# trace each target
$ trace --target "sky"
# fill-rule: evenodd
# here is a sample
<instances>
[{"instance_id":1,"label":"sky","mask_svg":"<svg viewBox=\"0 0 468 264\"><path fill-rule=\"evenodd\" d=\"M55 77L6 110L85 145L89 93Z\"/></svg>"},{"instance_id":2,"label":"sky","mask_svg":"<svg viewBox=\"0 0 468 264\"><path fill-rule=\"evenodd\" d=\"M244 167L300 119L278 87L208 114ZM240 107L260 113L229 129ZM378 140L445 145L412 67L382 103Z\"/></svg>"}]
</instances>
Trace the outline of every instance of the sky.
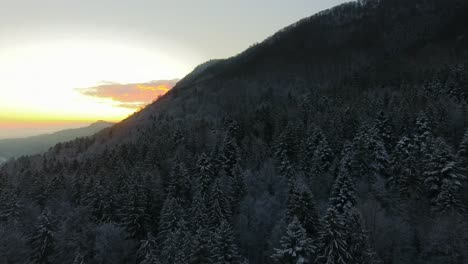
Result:
<instances>
[{"instance_id":1,"label":"sky","mask_svg":"<svg viewBox=\"0 0 468 264\"><path fill-rule=\"evenodd\" d=\"M162 95L199 64L212 59L229 57L239 53L254 43L261 41L280 29L301 19L346 1L340 0L242 0L230 1L208 0L74 0L0 0L0 138L28 136L67 128L83 126L98 120L119 121Z\"/></svg>"}]
</instances>

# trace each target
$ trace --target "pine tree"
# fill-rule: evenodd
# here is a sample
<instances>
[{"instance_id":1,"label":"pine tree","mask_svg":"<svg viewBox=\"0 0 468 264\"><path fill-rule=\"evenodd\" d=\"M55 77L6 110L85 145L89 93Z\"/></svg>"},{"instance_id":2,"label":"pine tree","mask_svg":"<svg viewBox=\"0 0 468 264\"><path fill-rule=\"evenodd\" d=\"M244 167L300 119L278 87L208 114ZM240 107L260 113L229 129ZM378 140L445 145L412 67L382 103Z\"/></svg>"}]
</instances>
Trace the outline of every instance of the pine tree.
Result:
<instances>
[{"instance_id":1,"label":"pine tree","mask_svg":"<svg viewBox=\"0 0 468 264\"><path fill-rule=\"evenodd\" d=\"M213 264L226 264L230 263L235 264L241 264L241 258L238 252L237 246L234 240L234 235L231 227L227 221L222 221L216 230L214 234L213 240Z\"/></svg>"},{"instance_id":2,"label":"pine tree","mask_svg":"<svg viewBox=\"0 0 468 264\"><path fill-rule=\"evenodd\" d=\"M137 252L137 260L138 258L140 264L159 264L160 262L157 256L157 245L156 238L149 232L147 235L146 239L141 241L141 244Z\"/></svg>"},{"instance_id":3,"label":"pine tree","mask_svg":"<svg viewBox=\"0 0 468 264\"><path fill-rule=\"evenodd\" d=\"M312 263L311 258L314 256L315 250L313 246L313 242L307 235L306 230L302 226L296 216L288 225L285 235L281 239L280 244L280 248L275 249L275 254L272 255L272 257L276 262L284 264L299 264Z\"/></svg>"},{"instance_id":4,"label":"pine tree","mask_svg":"<svg viewBox=\"0 0 468 264\"><path fill-rule=\"evenodd\" d=\"M236 166L235 170L234 177L230 179L230 195L231 211L233 215L237 214L239 212L241 203L243 199L247 192L246 186L243 173L240 172L240 170L239 166Z\"/></svg>"},{"instance_id":5,"label":"pine tree","mask_svg":"<svg viewBox=\"0 0 468 264\"><path fill-rule=\"evenodd\" d=\"M315 262L321 264L339 264L352 263L350 252L350 247L347 243L347 231L341 218L337 211L331 206L322 220L322 228L319 234L316 258Z\"/></svg>"},{"instance_id":6,"label":"pine tree","mask_svg":"<svg viewBox=\"0 0 468 264\"><path fill-rule=\"evenodd\" d=\"M429 198L434 206L439 207L441 206L437 204L438 197L442 192L442 186L445 184L450 193L459 191L465 176L460 173L457 167L456 161L451 149L443 140L439 138L434 142L433 151L430 156L427 166L427 170L424 172L425 180L424 182L428 189ZM447 198L442 200L447 201Z\"/></svg>"},{"instance_id":7,"label":"pine tree","mask_svg":"<svg viewBox=\"0 0 468 264\"><path fill-rule=\"evenodd\" d=\"M316 175L321 175L329 170L332 164L333 160L333 153L324 135L319 142L313 154L312 164L315 176Z\"/></svg>"},{"instance_id":8,"label":"pine tree","mask_svg":"<svg viewBox=\"0 0 468 264\"><path fill-rule=\"evenodd\" d=\"M465 212L465 207L460 199L459 191L459 187L452 185L452 183L446 180L441 187L439 195L436 197L435 204L433 208L434 211L442 215L449 215L458 214L463 215Z\"/></svg>"},{"instance_id":9,"label":"pine tree","mask_svg":"<svg viewBox=\"0 0 468 264\"><path fill-rule=\"evenodd\" d=\"M353 208L354 208L357 202L353 180L352 180L346 167L345 160L342 159L339 171L339 174L334 183L331 194L330 199L330 204L339 214L343 214L349 212Z\"/></svg>"},{"instance_id":10,"label":"pine tree","mask_svg":"<svg viewBox=\"0 0 468 264\"><path fill-rule=\"evenodd\" d=\"M377 256L374 250L371 248L368 237L364 230L360 213L355 207L354 209L345 214L345 224L347 232L347 244L349 245L350 251L351 260L353 260L353 263L368 264L372 264L379 263Z\"/></svg>"},{"instance_id":11,"label":"pine tree","mask_svg":"<svg viewBox=\"0 0 468 264\"><path fill-rule=\"evenodd\" d=\"M202 195L200 186L196 185L194 188L194 197L193 197L191 206L190 211L190 223L189 223L192 230L196 230L199 227L204 227L208 226L209 222L208 217L208 207L207 203L206 198Z\"/></svg>"},{"instance_id":12,"label":"pine tree","mask_svg":"<svg viewBox=\"0 0 468 264\"><path fill-rule=\"evenodd\" d=\"M289 179L294 175L294 170L293 166L292 161L295 157L295 152L296 144L292 128L288 126L281 134L276 145L275 151L275 155L278 162L278 170L281 175Z\"/></svg>"},{"instance_id":13,"label":"pine tree","mask_svg":"<svg viewBox=\"0 0 468 264\"><path fill-rule=\"evenodd\" d=\"M466 176L468 173L468 129L465 133L461 143L460 144L458 149L457 156L460 168L461 168L465 171L464 172Z\"/></svg>"},{"instance_id":14,"label":"pine tree","mask_svg":"<svg viewBox=\"0 0 468 264\"><path fill-rule=\"evenodd\" d=\"M189 258L188 263L193 264L198 264L213 263L214 261L213 243L212 234L208 228L203 226L197 226L195 230L190 233L191 237L189 243L190 247L189 252Z\"/></svg>"},{"instance_id":15,"label":"pine tree","mask_svg":"<svg viewBox=\"0 0 468 264\"><path fill-rule=\"evenodd\" d=\"M38 218L36 225L35 230L31 239L31 243L33 251L31 258L35 263L41 264L45 264L52 263L52 260L50 258L54 250L55 242L55 220L49 209L46 207Z\"/></svg>"},{"instance_id":16,"label":"pine tree","mask_svg":"<svg viewBox=\"0 0 468 264\"><path fill-rule=\"evenodd\" d=\"M199 187L200 185L202 195L205 196L208 194L210 188L213 181L215 177L214 173L215 173L212 161L205 153L202 153L199 158L196 165L197 169L198 178L197 176Z\"/></svg>"},{"instance_id":17,"label":"pine tree","mask_svg":"<svg viewBox=\"0 0 468 264\"><path fill-rule=\"evenodd\" d=\"M86 264L86 262L83 255L79 252L81 251L77 251L77 252L73 261L73 264Z\"/></svg>"},{"instance_id":18,"label":"pine tree","mask_svg":"<svg viewBox=\"0 0 468 264\"><path fill-rule=\"evenodd\" d=\"M186 264L189 258L187 250L188 246L188 233L185 221L183 219L179 220L174 229L170 231L162 243L162 248L160 254L160 259L163 264Z\"/></svg>"},{"instance_id":19,"label":"pine tree","mask_svg":"<svg viewBox=\"0 0 468 264\"><path fill-rule=\"evenodd\" d=\"M295 218L297 218L302 226L304 227L308 236L311 237L317 233L319 225L318 215L316 202L313 195L304 182L300 179L296 179L290 188L287 204L287 221L290 222Z\"/></svg>"},{"instance_id":20,"label":"pine tree","mask_svg":"<svg viewBox=\"0 0 468 264\"><path fill-rule=\"evenodd\" d=\"M324 139L324 135L320 129L316 128L310 133L308 133L308 135L304 141L303 147L304 145L304 147L302 151L303 152L302 169L306 174L311 176L315 174L315 170L316 162L314 162L315 153L320 142Z\"/></svg>"},{"instance_id":21,"label":"pine tree","mask_svg":"<svg viewBox=\"0 0 468 264\"><path fill-rule=\"evenodd\" d=\"M167 197L162 208L160 215L159 229L158 238L159 241L165 241L170 234L177 228L178 223L182 217L182 209L176 198Z\"/></svg>"},{"instance_id":22,"label":"pine tree","mask_svg":"<svg viewBox=\"0 0 468 264\"><path fill-rule=\"evenodd\" d=\"M383 141L386 149L389 150L391 149L394 141L394 128L393 123L390 117L386 112L382 111L379 112L375 125L375 128L378 134Z\"/></svg>"},{"instance_id":23,"label":"pine tree","mask_svg":"<svg viewBox=\"0 0 468 264\"><path fill-rule=\"evenodd\" d=\"M238 148L235 142L235 139L233 138L229 135L227 135L224 141L221 159L221 165L226 175L230 177L234 177L235 169L235 168L238 163L240 158Z\"/></svg>"},{"instance_id":24,"label":"pine tree","mask_svg":"<svg viewBox=\"0 0 468 264\"><path fill-rule=\"evenodd\" d=\"M209 215L212 228L220 225L222 221L226 221L230 219L231 215L229 202L226 195L221 188L220 178L217 178L213 184L210 193L210 195L208 200L209 204Z\"/></svg>"},{"instance_id":25,"label":"pine tree","mask_svg":"<svg viewBox=\"0 0 468 264\"><path fill-rule=\"evenodd\" d=\"M122 219L122 223L125 227L131 238L141 238L146 232L147 228L147 224L149 221L149 216L146 210L145 203L145 199L141 196L142 190L134 190L133 194L132 192L130 198L122 209L121 217Z\"/></svg>"},{"instance_id":26,"label":"pine tree","mask_svg":"<svg viewBox=\"0 0 468 264\"><path fill-rule=\"evenodd\" d=\"M429 119L424 113L420 113L416 121L416 132L414 138L416 145L420 151L421 151L423 156L426 154L430 152L430 146L434 136L433 135L429 120Z\"/></svg>"},{"instance_id":27,"label":"pine tree","mask_svg":"<svg viewBox=\"0 0 468 264\"><path fill-rule=\"evenodd\" d=\"M388 178L388 170L390 166L390 157L382 139L375 130L371 130L369 144L368 148L370 153L371 153L371 157L369 161L370 163L370 168L373 174L378 177L383 178Z\"/></svg>"},{"instance_id":28,"label":"pine tree","mask_svg":"<svg viewBox=\"0 0 468 264\"><path fill-rule=\"evenodd\" d=\"M422 172L419 170L417 156L417 149L413 141L407 137L405 135L397 144L395 148L391 163L391 174L388 180L389 184L398 191L400 198L404 200L413 199L420 197L423 183Z\"/></svg>"},{"instance_id":29,"label":"pine tree","mask_svg":"<svg viewBox=\"0 0 468 264\"><path fill-rule=\"evenodd\" d=\"M7 221L14 224L20 223L23 215L24 205L19 199L18 195L18 191L13 190L9 188L5 188L2 192L0 199L0 219L3 221Z\"/></svg>"},{"instance_id":30,"label":"pine tree","mask_svg":"<svg viewBox=\"0 0 468 264\"><path fill-rule=\"evenodd\" d=\"M167 194L179 200L179 203L184 206L188 206L190 204L191 192L191 185L187 170L182 162L175 161L169 180Z\"/></svg>"}]
</instances>

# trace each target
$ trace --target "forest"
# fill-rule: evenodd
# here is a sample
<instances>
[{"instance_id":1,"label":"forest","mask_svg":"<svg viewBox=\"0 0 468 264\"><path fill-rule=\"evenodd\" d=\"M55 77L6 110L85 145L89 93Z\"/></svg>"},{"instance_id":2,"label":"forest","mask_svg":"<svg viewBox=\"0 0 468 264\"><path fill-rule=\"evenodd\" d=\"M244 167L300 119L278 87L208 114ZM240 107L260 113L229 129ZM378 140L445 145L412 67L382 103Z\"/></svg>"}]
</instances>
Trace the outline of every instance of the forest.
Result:
<instances>
[{"instance_id":1,"label":"forest","mask_svg":"<svg viewBox=\"0 0 468 264\"><path fill-rule=\"evenodd\" d=\"M407 263L468 263L468 26L468 3L463 0L368 0L347 3L304 19L280 31L264 41L229 59L212 61L201 66L182 80L166 95L127 119L95 135L56 145L45 154L21 157L0 166L0 263L130 263L153 264L298 263L336 264Z\"/></svg>"}]
</instances>

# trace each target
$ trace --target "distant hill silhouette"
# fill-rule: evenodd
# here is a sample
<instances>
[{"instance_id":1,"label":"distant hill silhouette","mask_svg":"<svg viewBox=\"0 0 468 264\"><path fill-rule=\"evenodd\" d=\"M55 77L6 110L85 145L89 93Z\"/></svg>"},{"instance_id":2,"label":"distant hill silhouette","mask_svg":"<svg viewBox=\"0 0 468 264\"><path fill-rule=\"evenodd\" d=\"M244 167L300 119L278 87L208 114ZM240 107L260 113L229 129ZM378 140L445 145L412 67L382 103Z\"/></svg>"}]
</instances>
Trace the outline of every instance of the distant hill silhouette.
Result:
<instances>
[{"instance_id":1,"label":"distant hill silhouette","mask_svg":"<svg viewBox=\"0 0 468 264\"><path fill-rule=\"evenodd\" d=\"M86 127L64 130L53 133L22 138L2 139L0 141L0 163L10 158L26 155L38 154L46 151L51 147L58 143L72 140L76 138L90 136L100 131L113 125L113 123L103 121L99 121Z\"/></svg>"}]
</instances>

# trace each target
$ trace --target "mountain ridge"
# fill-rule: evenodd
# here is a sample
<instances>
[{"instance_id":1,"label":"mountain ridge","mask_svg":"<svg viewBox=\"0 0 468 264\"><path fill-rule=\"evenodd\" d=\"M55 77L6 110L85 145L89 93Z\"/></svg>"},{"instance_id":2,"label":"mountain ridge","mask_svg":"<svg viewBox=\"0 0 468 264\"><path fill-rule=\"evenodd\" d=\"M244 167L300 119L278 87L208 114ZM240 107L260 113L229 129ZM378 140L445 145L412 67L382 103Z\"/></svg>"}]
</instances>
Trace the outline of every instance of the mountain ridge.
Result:
<instances>
[{"instance_id":1,"label":"mountain ridge","mask_svg":"<svg viewBox=\"0 0 468 264\"><path fill-rule=\"evenodd\" d=\"M39 154L46 151L58 143L72 140L79 137L91 136L96 133L115 124L113 123L100 120L85 127L61 130L56 132L20 138L16 138L0 139L0 156L4 158L5 160L9 158L25 155L30 155Z\"/></svg>"},{"instance_id":2,"label":"mountain ridge","mask_svg":"<svg viewBox=\"0 0 468 264\"><path fill-rule=\"evenodd\" d=\"M59 144L44 154L8 162L0 170L0 213L1 248L6 248L5 259L26 258L43 248L28 239L46 227L56 243L48 248L51 253L43 257L53 263L65 263L72 259L85 259L91 263L109 260L113 263L198 263L289 263L383 263L388 264L437 263L466 263L468 259L468 224L465 206L468 202L468 48L465 44L468 33L468 2L461 0L369 0L344 4L287 27L263 42L230 59L209 62L198 67L162 98L114 126L89 137ZM11 238L15 241L24 254L13 254Z\"/></svg>"}]
</instances>

